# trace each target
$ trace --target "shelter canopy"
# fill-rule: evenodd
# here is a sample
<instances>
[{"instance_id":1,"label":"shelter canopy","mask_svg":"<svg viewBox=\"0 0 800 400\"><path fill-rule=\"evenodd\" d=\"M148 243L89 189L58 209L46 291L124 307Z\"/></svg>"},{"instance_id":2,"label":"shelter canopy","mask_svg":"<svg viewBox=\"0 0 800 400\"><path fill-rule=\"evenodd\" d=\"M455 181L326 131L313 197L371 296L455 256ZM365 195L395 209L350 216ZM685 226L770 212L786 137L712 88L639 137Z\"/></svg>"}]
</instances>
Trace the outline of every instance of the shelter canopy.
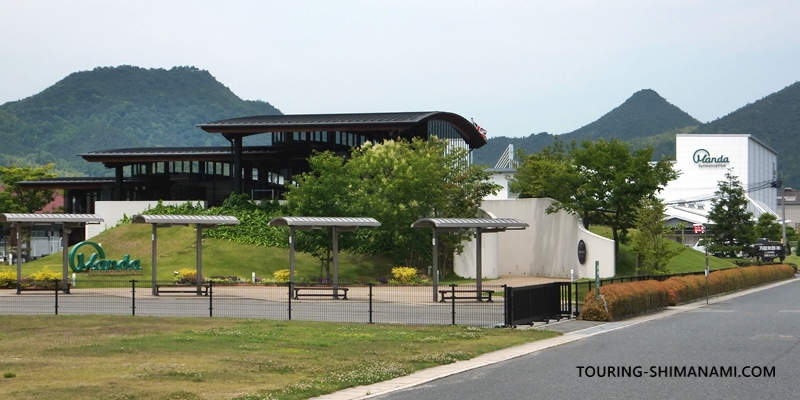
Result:
<instances>
[{"instance_id":1,"label":"shelter canopy","mask_svg":"<svg viewBox=\"0 0 800 400\"><path fill-rule=\"evenodd\" d=\"M0 222L5 223L11 223L18 226L41 224L62 224L64 231L62 235L62 281L66 288L68 280L68 241L70 229L85 223L94 224L102 223L104 220L101 216L94 214L38 214L16 213L0 213ZM16 261L17 269L17 294L20 293L22 273L21 268L22 241L19 228L16 229L17 252L17 257Z\"/></svg>"},{"instance_id":2,"label":"shelter canopy","mask_svg":"<svg viewBox=\"0 0 800 400\"><path fill-rule=\"evenodd\" d=\"M481 237L483 233L491 233L502 232L508 230L525 230L530 224L517 219L507 218L424 218L416 221L410 226L413 228L432 228L433 232L433 238L432 242L433 248L432 260L433 280L433 302L437 301L438 282L438 235L437 231L450 232L471 229L476 229L476 300L481 302L482 276L482 250Z\"/></svg>"},{"instance_id":3,"label":"shelter canopy","mask_svg":"<svg viewBox=\"0 0 800 400\"><path fill-rule=\"evenodd\" d=\"M289 227L289 240L290 284L294 283L294 237L296 229L302 230L321 229L328 227L332 228L332 262L334 271L333 282L333 296L338 298L338 232L349 231L353 231L361 227L379 227L381 223L373 218L363 217L278 217L273 219L269 222L269 226L280 226Z\"/></svg>"},{"instance_id":4,"label":"shelter canopy","mask_svg":"<svg viewBox=\"0 0 800 400\"><path fill-rule=\"evenodd\" d=\"M185 225L194 224L217 226L220 225L237 225L241 222L234 216L217 216L213 215L209 216L185 215L145 215L141 214L133 217L131 222L135 224L156 224L160 226Z\"/></svg>"},{"instance_id":5,"label":"shelter canopy","mask_svg":"<svg viewBox=\"0 0 800 400\"><path fill-rule=\"evenodd\" d=\"M158 297L157 274L157 227L185 226L193 223L197 225L196 234L196 293L200 295L203 281L202 262L202 231L204 227L215 228L221 225L237 225L241 222L234 216L202 215L148 215L140 214L133 217L131 223L136 224L152 224L152 248L151 253L152 261L152 294Z\"/></svg>"},{"instance_id":6,"label":"shelter canopy","mask_svg":"<svg viewBox=\"0 0 800 400\"><path fill-rule=\"evenodd\" d=\"M329 227L346 228L350 227L354 228L363 227L376 227L381 226L379 222L373 218L361 217L278 217L273 219L269 223L270 226L290 226L299 229L319 229L325 227Z\"/></svg>"},{"instance_id":7,"label":"shelter canopy","mask_svg":"<svg viewBox=\"0 0 800 400\"><path fill-rule=\"evenodd\" d=\"M411 227L420 228L456 229L482 228L487 230L500 229L526 229L529 225L521 220L509 218L425 218L415 221Z\"/></svg>"},{"instance_id":8,"label":"shelter canopy","mask_svg":"<svg viewBox=\"0 0 800 400\"><path fill-rule=\"evenodd\" d=\"M2 213L0 216L0 222L42 223L101 223L105 220L100 216L95 214L38 214L16 213Z\"/></svg>"}]
</instances>

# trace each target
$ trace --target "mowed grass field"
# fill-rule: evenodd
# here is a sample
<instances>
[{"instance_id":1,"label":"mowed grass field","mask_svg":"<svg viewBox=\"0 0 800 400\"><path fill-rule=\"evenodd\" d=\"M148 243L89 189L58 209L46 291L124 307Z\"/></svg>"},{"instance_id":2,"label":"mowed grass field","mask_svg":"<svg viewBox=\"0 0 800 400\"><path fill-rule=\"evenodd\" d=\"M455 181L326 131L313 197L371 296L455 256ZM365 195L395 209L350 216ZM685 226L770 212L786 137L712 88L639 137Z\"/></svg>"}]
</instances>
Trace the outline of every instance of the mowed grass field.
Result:
<instances>
[{"instance_id":1,"label":"mowed grass field","mask_svg":"<svg viewBox=\"0 0 800 400\"><path fill-rule=\"evenodd\" d=\"M249 399L304 399L347 388L386 380L426 368L472 358L481 354L516 345L557 336L557 333L543 331L453 326L405 326L232 319L105 316L13 316L1 315L0 323L0 399Z\"/></svg>"}]
</instances>

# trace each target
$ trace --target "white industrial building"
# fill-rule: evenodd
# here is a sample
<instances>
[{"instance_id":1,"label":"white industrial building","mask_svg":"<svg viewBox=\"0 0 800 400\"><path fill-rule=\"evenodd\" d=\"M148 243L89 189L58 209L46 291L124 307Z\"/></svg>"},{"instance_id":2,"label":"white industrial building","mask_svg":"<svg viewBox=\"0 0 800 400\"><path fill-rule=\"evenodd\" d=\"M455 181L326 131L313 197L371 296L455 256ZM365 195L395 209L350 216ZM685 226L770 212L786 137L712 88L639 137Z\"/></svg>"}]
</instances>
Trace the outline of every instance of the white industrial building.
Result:
<instances>
[{"instance_id":1,"label":"white industrial building","mask_svg":"<svg viewBox=\"0 0 800 400\"><path fill-rule=\"evenodd\" d=\"M677 134L676 139L676 153L675 170L681 172L679 178L669 183L660 196L668 206L667 215L670 224L681 222L692 224L708 224L707 217L720 182L725 180L726 173L730 171L742 185L749 200L748 210L757 218L764 213L774 214L780 222L782 215L777 212L777 152L750 134ZM700 238L690 236L685 243L692 244Z\"/></svg>"}]
</instances>

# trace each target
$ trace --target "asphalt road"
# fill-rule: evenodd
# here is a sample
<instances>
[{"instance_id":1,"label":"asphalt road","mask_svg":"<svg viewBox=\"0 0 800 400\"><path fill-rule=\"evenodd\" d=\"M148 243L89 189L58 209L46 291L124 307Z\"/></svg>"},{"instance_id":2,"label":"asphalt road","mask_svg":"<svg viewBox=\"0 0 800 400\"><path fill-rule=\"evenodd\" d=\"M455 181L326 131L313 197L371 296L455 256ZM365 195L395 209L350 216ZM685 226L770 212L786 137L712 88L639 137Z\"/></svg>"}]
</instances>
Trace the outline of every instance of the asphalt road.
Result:
<instances>
[{"instance_id":1,"label":"asphalt road","mask_svg":"<svg viewBox=\"0 0 800 400\"><path fill-rule=\"evenodd\" d=\"M620 328L495 364L474 369L411 388L373 398L394 400L405 399L591 399L800 399L800 279L790 283L687 311Z\"/></svg>"}]
</instances>

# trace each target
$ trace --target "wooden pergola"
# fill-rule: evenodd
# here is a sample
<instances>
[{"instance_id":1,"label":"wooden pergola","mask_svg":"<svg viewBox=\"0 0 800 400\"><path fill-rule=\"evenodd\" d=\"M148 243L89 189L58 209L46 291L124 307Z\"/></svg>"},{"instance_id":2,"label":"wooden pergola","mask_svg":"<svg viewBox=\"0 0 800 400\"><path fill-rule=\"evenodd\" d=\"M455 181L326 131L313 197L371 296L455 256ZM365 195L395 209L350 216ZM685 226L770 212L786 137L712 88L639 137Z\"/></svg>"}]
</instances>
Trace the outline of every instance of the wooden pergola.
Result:
<instances>
[{"instance_id":1,"label":"wooden pergola","mask_svg":"<svg viewBox=\"0 0 800 400\"><path fill-rule=\"evenodd\" d=\"M235 217L231 216L207 216L185 215L145 215L141 214L133 217L132 223L137 224L152 224L152 295L158 295L157 280L157 228L162 227L183 226L187 226L191 224L196 224L196 269L197 273L196 277L197 295L201 294L203 278L202 271L202 229L214 229L221 225L237 225L241 222Z\"/></svg>"},{"instance_id":2,"label":"wooden pergola","mask_svg":"<svg viewBox=\"0 0 800 400\"><path fill-rule=\"evenodd\" d=\"M63 265L62 274L62 282L67 288L68 281L68 234L72 228L79 227L85 224L98 224L104 221L101 216L93 214L36 214L14 213L2 213L0 216L0 222L5 223L11 223L15 228L16 233L17 251L16 263L17 267L17 294L20 293L22 271L21 273L21 257L22 251L21 228L27 226L40 225L61 224L63 227L62 240L62 260Z\"/></svg>"}]
</instances>

